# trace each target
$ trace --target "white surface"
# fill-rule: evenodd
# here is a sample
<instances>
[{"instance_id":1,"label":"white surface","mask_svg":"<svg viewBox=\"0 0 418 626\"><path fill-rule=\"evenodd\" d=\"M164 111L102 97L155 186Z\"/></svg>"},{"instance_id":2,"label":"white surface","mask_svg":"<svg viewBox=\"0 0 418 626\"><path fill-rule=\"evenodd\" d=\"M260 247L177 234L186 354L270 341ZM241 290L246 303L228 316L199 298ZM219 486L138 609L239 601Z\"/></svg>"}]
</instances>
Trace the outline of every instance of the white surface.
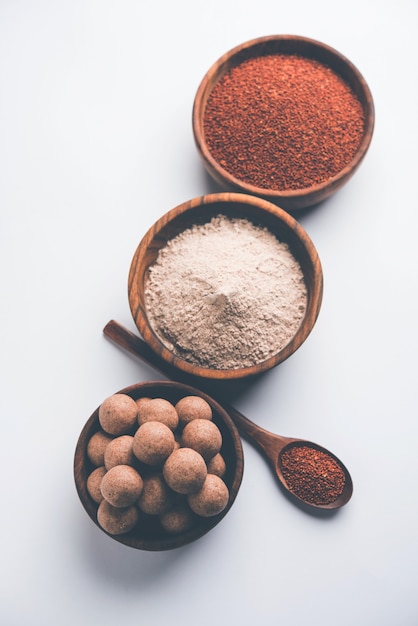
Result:
<instances>
[{"instance_id":1,"label":"white surface","mask_svg":"<svg viewBox=\"0 0 418 626\"><path fill-rule=\"evenodd\" d=\"M415 0L355 0L340 5L336 0L235 2L215 0L211 3L86 0L0 0L0 187L1 355L0 359L2 440L1 465L1 548L0 626L109 626L116 623L208 625L217 624L311 626L415 626L418 622L416 583L418 544L416 355L417 351L417 122L418 78L415 40L418 12ZM376 104L376 127L372 146L358 173L334 198L299 218L321 254L325 280L324 302L317 324L307 341L292 358L251 385L235 400L235 405L270 431L309 438L335 451L350 469L356 490L349 505L327 520L303 513L282 495L261 455L244 441L245 473L238 499L226 519L202 540L170 553L146 553L125 548L99 531L84 512L75 490L72 472L74 448L84 422L106 396L129 384L156 378L155 374L102 337L102 328L112 317L134 330L127 299L127 273L135 248L148 227L166 211L189 198L214 190L201 167L192 139L191 110L196 88L209 66L228 49L251 38L275 33L292 33L316 38L337 48L355 63L370 85Z\"/></svg>"}]
</instances>

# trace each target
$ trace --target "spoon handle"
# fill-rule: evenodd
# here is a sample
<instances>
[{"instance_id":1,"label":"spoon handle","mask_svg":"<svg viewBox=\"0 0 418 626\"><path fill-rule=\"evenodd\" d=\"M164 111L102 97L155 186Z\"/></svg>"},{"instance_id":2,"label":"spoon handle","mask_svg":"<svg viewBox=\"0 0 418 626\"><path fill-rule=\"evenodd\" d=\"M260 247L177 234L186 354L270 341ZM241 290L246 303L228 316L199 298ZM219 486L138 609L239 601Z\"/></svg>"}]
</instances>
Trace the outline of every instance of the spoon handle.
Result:
<instances>
[{"instance_id":1,"label":"spoon handle","mask_svg":"<svg viewBox=\"0 0 418 626\"><path fill-rule=\"evenodd\" d=\"M170 366L168 364L165 366L161 365L152 351L146 343L136 335L114 320L110 320L103 329L104 334L118 345L122 347L137 358L141 358L146 363L166 376L168 375L167 371Z\"/></svg>"},{"instance_id":2,"label":"spoon handle","mask_svg":"<svg viewBox=\"0 0 418 626\"><path fill-rule=\"evenodd\" d=\"M262 449L270 462L274 470L277 471L277 465L279 454L286 444L290 443L290 439L273 433L264 429L248 419L236 409L230 405L223 405L240 431L254 442Z\"/></svg>"},{"instance_id":3,"label":"spoon handle","mask_svg":"<svg viewBox=\"0 0 418 626\"><path fill-rule=\"evenodd\" d=\"M198 387L198 383L194 383L193 377L185 373L182 373L168 363L165 362L156 355L146 342L116 321L110 320L103 329L104 334L118 345L123 348L134 356L141 359L145 363L168 378L175 381L184 383L193 386Z\"/></svg>"}]
</instances>

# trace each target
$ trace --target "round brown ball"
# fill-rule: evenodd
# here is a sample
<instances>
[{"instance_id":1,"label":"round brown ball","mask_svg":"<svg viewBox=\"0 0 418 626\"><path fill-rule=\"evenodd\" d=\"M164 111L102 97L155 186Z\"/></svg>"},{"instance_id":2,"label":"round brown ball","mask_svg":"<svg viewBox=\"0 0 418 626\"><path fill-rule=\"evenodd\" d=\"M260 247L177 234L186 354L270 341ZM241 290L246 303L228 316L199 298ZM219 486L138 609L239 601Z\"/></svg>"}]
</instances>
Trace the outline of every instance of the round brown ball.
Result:
<instances>
[{"instance_id":1,"label":"round brown ball","mask_svg":"<svg viewBox=\"0 0 418 626\"><path fill-rule=\"evenodd\" d=\"M223 511L227 505L229 500L229 492L227 486L221 478L212 474L208 474L201 489L197 493L191 494L187 498L189 506L193 512L202 517L211 517L216 515Z\"/></svg>"},{"instance_id":2,"label":"round brown ball","mask_svg":"<svg viewBox=\"0 0 418 626\"><path fill-rule=\"evenodd\" d=\"M141 397L135 400L138 408L140 408L144 403L148 402L151 398L147 397Z\"/></svg>"},{"instance_id":3,"label":"round brown ball","mask_svg":"<svg viewBox=\"0 0 418 626\"><path fill-rule=\"evenodd\" d=\"M124 534L132 530L136 525L139 518L139 514L138 510L135 506L131 506L124 508L113 507L110 503L103 499L99 505L97 513L97 519L100 526L107 532L112 535L119 535Z\"/></svg>"},{"instance_id":4,"label":"round brown ball","mask_svg":"<svg viewBox=\"0 0 418 626\"><path fill-rule=\"evenodd\" d=\"M133 435L123 435L114 438L108 445L105 450L104 457L104 464L107 470L108 470L117 465L133 465L135 461L135 457L132 450L133 439Z\"/></svg>"},{"instance_id":5,"label":"round brown ball","mask_svg":"<svg viewBox=\"0 0 418 626\"><path fill-rule=\"evenodd\" d=\"M100 487L103 496L105 500L115 507L122 508L132 505L136 502L141 494L143 487L143 480L139 473L132 467L128 465L117 465L106 472L102 479Z\"/></svg>"},{"instance_id":6,"label":"round brown ball","mask_svg":"<svg viewBox=\"0 0 418 626\"><path fill-rule=\"evenodd\" d=\"M202 456L197 451L190 448L182 447L173 451L164 464L163 469L163 474L168 486L176 492L182 494L188 494L196 492L201 489L207 474L207 469L206 464Z\"/></svg>"},{"instance_id":7,"label":"round brown ball","mask_svg":"<svg viewBox=\"0 0 418 626\"><path fill-rule=\"evenodd\" d=\"M104 453L107 446L113 439L109 434L105 433L101 430L99 430L91 436L88 442L87 447L87 455L89 459L94 465L98 467L104 465Z\"/></svg>"},{"instance_id":8,"label":"round brown ball","mask_svg":"<svg viewBox=\"0 0 418 626\"><path fill-rule=\"evenodd\" d=\"M102 493L100 488L102 479L106 472L106 468L103 466L94 469L89 475L86 482L87 491L94 502L98 504L102 501L103 497Z\"/></svg>"},{"instance_id":9,"label":"round brown ball","mask_svg":"<svg viewBox=\"0 0 418 626\"><path fill-rule=\"evenodd\" d=\"M186 424L183 430L181 440L183 446L192 448L201 454L206 461L207 461L220 451L222 444L222 435L217 425L212 421L205 419L196 419Z\"/></svg>"},{"instance_id":10,"label":"round brown ball","mask_svg":"<svg viewBox=\"0 0 418 626\"><path fill-rule=\"evenodd\" d=\"M151 421L143 424L138 428L133 438L133 452L136 458L145 464L153 466L162 465L169 455L174 451L175 441L173 431L167 426L161 422Z\"/></svg>"},{"instance_id":11,"label":"round brown ball","mask_svg":"<svg viewBox=\"0 0 418 626\"><path fill-rule=\"evenodd\" d=\"M129 433L136 424L137 420L138 408L135 400L126 394L114 394L102 402L99 408L99 421L101 426L105 432L116 436Z\"/></svg>"},{"instance_id":12,"label":"round brown ball","mask_svg":"<svg viewBox=\"0 0 418 626\"><path fill-rule=\"evenodd\" d=\"M195 419L201 419L212 420L212 410L208 402L199 396L185 396L178 401L175 406L178 416L180 425L182 426Z\"/></svg>"},{"instance_id":13,"label":"round brown ball","mask_svg":"<svg viewBox=\"0 0 418 626\"><path fill-rule=\"evenodd\" d=\"M144 513L151 515L161 515L174 505L175 495L171 489L169 488L162 475L159 473L144 477L143 483L143 489L137 504L138 508Z\"/></svg>"},{"instance_id":14,"label":"round brown ball","mask_svg":"<svg viewBox=\"0 0 418 626\"><path fill-rule=\"evenodd\" d=\"M175 430L178 425L179 420L177 412L174 406L168 400L161 398L154 398L140 405L138 411L138 420L139 426L150 421L157 421L162 423L169 427L171 430Z\"/></svg>"},{"instance_id":15,"label":"round brown ball","mask_svg":"<svg viewBox=\"0 0 418 626\"><path fill-rule=\"evenodd\" d=\"M178 503L169 510L160 516L160 522L163 529L170 534L178 534L186 531L193 527L196 521L196 517L190 509L185 503Z\"/></svg>"},{"instance_id":16,"label":"round brown ball","mask_svg":"<svg viewBox=\"0 0 418 626\"><path fill-rule=\"evenodd\" d=\"M208 474L213 474L218 476L222 479L226 472L226 464L225 460L221 454L222 453L216 453L207 463Z\"/></svg>"}]
</instances>

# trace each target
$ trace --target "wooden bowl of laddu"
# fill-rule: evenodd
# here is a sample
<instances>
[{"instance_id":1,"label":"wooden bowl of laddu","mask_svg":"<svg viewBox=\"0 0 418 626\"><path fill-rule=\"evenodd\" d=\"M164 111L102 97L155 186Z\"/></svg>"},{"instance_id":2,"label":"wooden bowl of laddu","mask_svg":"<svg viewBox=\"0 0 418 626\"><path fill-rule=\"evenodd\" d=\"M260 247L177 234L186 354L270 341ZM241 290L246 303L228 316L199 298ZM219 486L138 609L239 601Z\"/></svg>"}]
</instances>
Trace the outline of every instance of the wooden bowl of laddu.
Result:
<instances>
[{"instance_id":1,"label":"wooden bowl of laddu","mask_svg":"<svg viewBox=\"0 0 418 626\"><path fill-rule=\"evenodd\" d=\"M106 398L88 419L79 436L74 457L74 476L76 488L83 507L96 526L111 538L129 547L150 551L160 551L178 548L199 539L215 527L225 516L233 505L241 484L243 472L243 453L241 440L234 424L226 411L210 396L188 385L167 381L150 381L129 386Z\"/></svg>"},{"instance_id":2,"label":"wooden bowl of laddu","mask_svg":"<svg viewBox=\"0 0 418 626\"><path fill-rule=\"evenodd\" d=\"M314 327L322 303L323 277L321 264L316 248L306 232L290 213L260 197L226 192L194 198L168 211L145 233L134 254L129 271L128 290L129 303L134 322L144 340L158 357L181 372L203 379L224 380L242 379L260 374L285 361L303 344Z\"/></svg>"},{"instance_id":3,"label":"wooden bowl of laddu","mask_svg":"<svg viewBox=\"0 0 418 626\"><path fill-rule=\"evenodd\" d=\"M236 191L264 197L290 212L314 206L332 195L344 185L358 169L367 152L373 135L375 115L372 94L363 76L350 60L333 48L319 41L295 35L274 35L254 39L233 48L212 65L202 80L195 95L192 120L195 144L204 166L211 177L225 190Z\"/></svg>"}]
</instances>

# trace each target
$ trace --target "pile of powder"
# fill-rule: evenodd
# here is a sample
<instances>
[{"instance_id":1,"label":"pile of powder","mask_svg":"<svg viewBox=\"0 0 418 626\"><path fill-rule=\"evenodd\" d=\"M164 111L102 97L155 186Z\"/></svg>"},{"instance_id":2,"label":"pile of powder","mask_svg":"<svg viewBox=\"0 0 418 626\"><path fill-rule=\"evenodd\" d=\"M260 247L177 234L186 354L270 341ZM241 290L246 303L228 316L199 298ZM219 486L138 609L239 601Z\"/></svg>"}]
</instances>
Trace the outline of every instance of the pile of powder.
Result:
<instances>
[{"instance_id":1,"label":"pile of powder","mask_svg":"<svg viewBox=\"0 0 418 626\"><path fill-rule=\"evenodd\" d=\"M302 271L287 244L278 240L271 231L242 218L229 218L223 215L218 215L205 224L193 225L168 242L160 251L154 264L150 267L145 288L145 301L149 322L164 345L178 356L196 365L218 369L235 369L256 365L279 352L294 336L304 316L307 303L307 292Z\"/></svg>"},{"instance_id":2,"label":"pile of powder","mask_svg":"<svg viewBox=\"0 0 418 626\"><path fill-rule=\"evenodd\" d=\"M360 145L364 128L364 112L359 99L346 82L330 68L315 60L294 55L274 54L249 59L230 69L214 87L207 101L204 118L205 139L212 155L229 173L239 179L262 188L281 190L306 188L323 182L336 175L352 160Z\"/></svg>"}]
</instances>

